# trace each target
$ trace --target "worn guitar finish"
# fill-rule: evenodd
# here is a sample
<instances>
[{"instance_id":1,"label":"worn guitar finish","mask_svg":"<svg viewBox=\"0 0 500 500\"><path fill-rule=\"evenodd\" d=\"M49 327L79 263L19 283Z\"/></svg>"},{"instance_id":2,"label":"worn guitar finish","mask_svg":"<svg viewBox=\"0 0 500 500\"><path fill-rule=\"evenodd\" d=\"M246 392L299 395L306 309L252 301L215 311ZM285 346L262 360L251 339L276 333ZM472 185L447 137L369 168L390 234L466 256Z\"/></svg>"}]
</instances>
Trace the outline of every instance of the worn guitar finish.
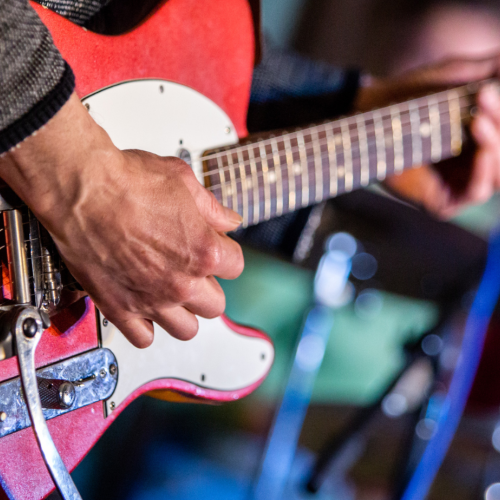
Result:
<instances>
[{"instance_id":1,"label":"worn guitar finish","mask_svg":"<svg viewBox=\"0 0 500 500\"><path fill-rule=\"evenodd\" d=\"M146 78L174 81L200 92L220 107L241 137L246 134L245 122L254 56L253 26L250 8L245 0L169 0L138 28L124 35L108 37L88 32L36 4L32 4L53 35L56 44L75 72L78 93L82 98L98 90L124 81ZM268 370L272 361L272 348L267 350L267 357L261 375L250 384L243 387L233 386L233 390L211 388L209 374L205 383L198 373L195 381L167 378L152 380L129 393L108 415L102 401L47 421L49 429L66 466L72 470L91 448L97 439L131 401L139 395L149 391L161 392L159 396L164 397L167 389L198 398L224 401L238 399L255 388ZM0 479L7 496L16 499L43 499L54 487L37 448L32 429L27 428L0 439ZM40 367L97 347L99 342L96 311L91 301L87 299L81 311L71 310L64 311L49 330L44 333L36 353L36 366ZM223 333L246 340L252 339L271 345L263 333L231 323L228 319L218 319ZM17 360L13 357L0 362L0 382L18 376ZM157 336L166 333L156 331Z\"/></svg>"},{"instance_id":2,"label":"worn guitar finish","mask_svg":"<svg viewBox=\"0 0 500 500\"><path fill-rule=\"evenodd\" d=\"M36 5L36 9L51 31L58 47L77 75L77 90L92 117L105 128L117 147L138 148L164 155L177 155L189 161L199 179L222 204L239 212L248 226L325 199L426 162L437 162L461 153L464 123L468 122L477 86L464 86L367 113L287 132L283 131L233 144L246 135L245 120L253 65L254 47L251 11L245 0L169 0L138 28L126 35L107 37L90 33ZM201 322L200 335L191 343L178 343L155 325L155 343L138 354L97 312L88 298L82 310L66 309L42 337L36 359L37 366L43 366L97 347L100 343L114 353L118 364L118 384L111 398L56 417L47 423L67 468L72 470L126 405L140 394L150 391L163 398L168 390L175 391L176 399L187 397L223 401L237 399L254 390L269 370L273 355L272 346L263 333L233 324L225 318ZM11 499L41 499L54 488L37 448L31 428L0 438L0 480ZM0 382L18 375L15 357L0 362Z\"/></svg>"}]
</instances>

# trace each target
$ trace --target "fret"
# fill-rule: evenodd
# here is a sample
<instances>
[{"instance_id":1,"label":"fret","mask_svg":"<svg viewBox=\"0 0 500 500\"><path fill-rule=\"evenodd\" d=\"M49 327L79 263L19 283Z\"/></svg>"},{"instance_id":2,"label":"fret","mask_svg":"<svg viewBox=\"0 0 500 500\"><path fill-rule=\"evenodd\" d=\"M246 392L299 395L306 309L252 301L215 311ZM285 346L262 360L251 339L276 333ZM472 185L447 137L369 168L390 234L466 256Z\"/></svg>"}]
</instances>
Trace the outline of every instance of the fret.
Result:
<instances>
[{"instance_id":1,"label":"fret","mask_svg":"<svg viewBox=\"0 0 500 500\"><path fill-rule=\"evenodd\" d=\"M293 154L289 134L286 134L283 138L286 155L286 159L288 174L288 189L289 193L288 208L291 211L295 210L296 204L296 195L295 178L294 165Z\"/></svg>"},{"instance_id":2,"label":"fret","mask_svg":"<svg viewBox=\"0 0 500 500\"><path fill-rule=\"evenodd\" d=\"M404 165L404 159L402 131L401 117L399 109L397 106L391 106L391 117L392 137L393 141L394 161L394 172L398 173L402 172Z\"/></svg>"},{"instance_id":3,"label":"fret","mask_svg":"<svg viewBox=\"0 0 500 500\"><path fill-rule=\"evenodd\" d=\"M375 111L372 113L373 117L375 130L376 144L376 154L377 158L376 175L378 180L381 181L386 178L387 170L386 150L385 139L385 131L382 117L380 111Z\"/></svg>"},{"instance_id":4,"label":"fret","mask_svg":"<svg viewBox=\"0 0 500 500\"><path fill-rule=\"evenodd\" d=\"M333 132L333 128L331 125L326 127L327 146L329 161L329 178L330 184L329 188L330 196L336 196L338 192L337 162L337 155L336 151L335 138Z\"/></svg>"},{"instance_id":5,"label":"fret","mask_svg":"<svg viewBox=\"0 0 500 500\"><path fill-rule=\"evenodd\" d=\"M323 168L321 154L321 150L318 132L317 127L313 127L310 131L313 150L313 157L315 177L315 202L320 202L323 198Z\"/></svg>"},{"instance_id":6,"label":"fret","mask_svg":"<svg viewBox=\"0 0 500 500\"><path fill-rule=\"evenodd\" d=\"M412 163L415 167L421 164L423 155L422 150L422 140L420 132L420 114L419 110L418 105L415 101L410 101L409 105L410 119L410 131L412 139Z\"/></svg>"},{"instance_id":7,"label":"fret","mask_svg":"<svg viewBox=\"0 0 500 500\"><path fill-rule=\"evenodd\" d=\"M447 93L448 107L450 122L451 146L451 152L454 156L458 156L461 152L462 148L462 135L461 120L460 101L458 93L454 90L452 90Z\"/></svg>"},{"instance_id":8,"label":"fret","mask_svg":"<svg viewBox=\"0 0 500 500\"><path fill-rule=\"evenodd\" d=\"M345 191L350 192L353 188L353 178L352 159L351 140L348 120L345 119L341 121L341 130L343 147L344 165L344 185Z\"/></svg>"},{"instance_id":9,"label":"fret","mask_svg":"<svg viewBox=\"0 0 500 500\"><path fill-rule=\"evenodd\" d=\"M257 168L254 151L254 146L253 144L248 148L251 177L252 181L253 197L253 223L256 224L260 221L260 198L258 177Z\"/></svg>"},{"instance_id":10,"label":"fret","mask_svg":"<svg viewBox=\"0 0 500 500\"><path fill-rule=\"evenodd\" d=\"M243 219L242 226L247 228L249 221L248 198L248 188L246 176L246 170L245 161L243 155L243 148L238 148L237 153L238 160L240 172L240 176L242 195L242 215Z\"/></svg>"},{"instance_id":11,"label":"fret","mask_svg":"<svg viewBox=\"0 0 500 500\"><path fill-rule=\"evenodd\" d=\"M259 144L259 149L261 165L261 169L263 173L262 180L263 178L264 196L264 220L268 220L270 218L271 200L270 190L269 175L269 166L266 152L263 140Z\"/></svg>"},{"instance_id":12,"label":"fret","mask_svg":"<svg viewBox=\"0 0 500 500\"><path fill-rule=\"evenodd\" d=\"M228 207L227 201L227 197L225 179L225 175L223 163L221 165L221 155L217 155L217 165L219 174L221 191L222 197L222 205L226 207Z\"/></svg>"},{"instance_id":13,"label":"fret","mask_svg":"<svg viewBox=\"0 0 500 500\"><path fill-rule=\"evenodd\" d=\"M239 212L239 206L238 201L236 181L235 172L235 168L233 160L233 154L230 150L227 155L228 161L228 168L230 180L230 187L227 192L228 196L231 196L232 200L232 205L231 207L234 211Z\"/></svg>"},{"instance_id":14,"label":"fret","mask_svg":"<svg viewBox=\"0 0 500 500\"><path fill-rule=\"evenodd\" d=\"M273 155L273 159L274 169L276 177L276 216L282 215L283 211L283 183L281 167L281 162L277 140L273 137L271 140L271 144Z\"/></svg>"},{"instance_id":15,"label":"fret","mask_svg":"<svg viewBox=\"0 0 500 500\"><path fill-rule=\"evenodd\" d=\"M366 127L365 121L362 115L357 115L356 119L356 123L358 132L358 136L360 156L360 182L361 186L367 186L369 182L370 175L369 166L369 154Z\"/></svg>"},{"instance_id":16,"label":"fret","mask_svg":"<svg viewBox=\"0 0 500 500\"><path fill-rule=\"evenodd\" d=\"M430 96L428 99L430 127L431 137L431 161L435 163L439 162L442 156L441 135L441 128L439 106L435 98Z\"/></svg>"},{"instance_id":17,"label":"fret","mask_svg":"<svg viewBox=\"0 0 500 500\"><path fill-rule=\"evenodd\" d=\"M299 150L300 164L302 176L301 183L301 206L303 207L309 205L309 189L308 168L308 164L306 151L304 137L302 132L299 131L295 133L297 141Z\"/></svg>"}]
</instances>

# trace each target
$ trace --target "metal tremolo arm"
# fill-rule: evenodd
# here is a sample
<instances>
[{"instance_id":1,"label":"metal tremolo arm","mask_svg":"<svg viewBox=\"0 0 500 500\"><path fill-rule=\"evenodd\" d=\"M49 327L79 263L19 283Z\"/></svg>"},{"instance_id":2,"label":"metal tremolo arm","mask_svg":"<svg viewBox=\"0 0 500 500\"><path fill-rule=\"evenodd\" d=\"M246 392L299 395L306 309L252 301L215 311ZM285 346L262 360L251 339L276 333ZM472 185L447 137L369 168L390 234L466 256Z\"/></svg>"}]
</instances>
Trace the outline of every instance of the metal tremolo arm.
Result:
<instances>
[{"instance_id":1,"label":"metal tremolo arm","mask_svg":"<svg viewBox=\"0 0 500 500\"><path fill-rule=\"evenodd\" d=\"M21 211L6 208L3 214L10 279L12 287L13 304L2 308L0 323L0 340L6 341L11 339L16 348L22 388L29 415L41 453L50 474L57 488L64 500L82 500L80 495L54 444L43 414L35 368L35 351L44 330L50 326L50 321L47 314L31 304L26 249L24 245L24 232ZM0 195L0 207L9 208L5 204Z\"/></svg>"},{"instance_id":2,"label":"metal tremolo arm","mask_svg":"<svg viewBox=\"0 0 500 500\"><path fill-rule=\"evenodd\" d=\"M17 306L12 311L12 333L15 339L22 386L29 414L40 450L49 472L59 492L64 500L82 500L80 495L54 444L42 411L42 407L38 389L34 358L36 348L46 325L39 310L32 306Z\"/></svg>"}]
</instances>

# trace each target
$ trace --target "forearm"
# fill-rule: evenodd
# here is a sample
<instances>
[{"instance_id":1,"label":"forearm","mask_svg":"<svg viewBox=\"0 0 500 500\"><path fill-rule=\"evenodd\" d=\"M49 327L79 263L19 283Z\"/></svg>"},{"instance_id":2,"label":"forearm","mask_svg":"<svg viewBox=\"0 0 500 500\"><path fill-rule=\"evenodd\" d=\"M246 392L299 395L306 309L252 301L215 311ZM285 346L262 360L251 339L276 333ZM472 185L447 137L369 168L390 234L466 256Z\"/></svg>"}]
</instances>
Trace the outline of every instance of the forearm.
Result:
<instances>
[{"instance_id":1,"label":"forearm","mask_svg":"<svg viewBox=\"0 0 500 500\"><path fill-rule=\"evenodd\" d=\"M70 68L64 62L61 56L53 44L50 34L26 0L0 0L0 154L4 153L15 146L34 133L54 116L69 98L74 88L74 78Z\"/></svg>"}]
</instances>

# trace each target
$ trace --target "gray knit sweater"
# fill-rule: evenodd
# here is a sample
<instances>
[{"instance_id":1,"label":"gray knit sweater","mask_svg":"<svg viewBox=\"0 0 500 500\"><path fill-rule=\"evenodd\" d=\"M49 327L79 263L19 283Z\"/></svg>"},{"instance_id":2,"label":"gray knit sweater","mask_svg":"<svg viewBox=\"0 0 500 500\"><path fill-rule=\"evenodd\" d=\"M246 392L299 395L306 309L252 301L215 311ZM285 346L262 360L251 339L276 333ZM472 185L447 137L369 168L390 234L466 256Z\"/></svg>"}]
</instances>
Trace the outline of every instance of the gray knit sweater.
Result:
<instances>
[{"instance_id":1,"label":"gray knit sweater","mask_svg":"<svg viewBox=\"0 0 500 500\"><path fill-rule=\"evenodd\" d=\"M29 136L46 123L62 106L68 99L74 88L74 78L71 70L65 63L53 43L50 34L26 0L0 0L0 154L4 153ZM81 25L100 9L109 0L42 0L41 3Z\"/></svg>"}]
</instances>

